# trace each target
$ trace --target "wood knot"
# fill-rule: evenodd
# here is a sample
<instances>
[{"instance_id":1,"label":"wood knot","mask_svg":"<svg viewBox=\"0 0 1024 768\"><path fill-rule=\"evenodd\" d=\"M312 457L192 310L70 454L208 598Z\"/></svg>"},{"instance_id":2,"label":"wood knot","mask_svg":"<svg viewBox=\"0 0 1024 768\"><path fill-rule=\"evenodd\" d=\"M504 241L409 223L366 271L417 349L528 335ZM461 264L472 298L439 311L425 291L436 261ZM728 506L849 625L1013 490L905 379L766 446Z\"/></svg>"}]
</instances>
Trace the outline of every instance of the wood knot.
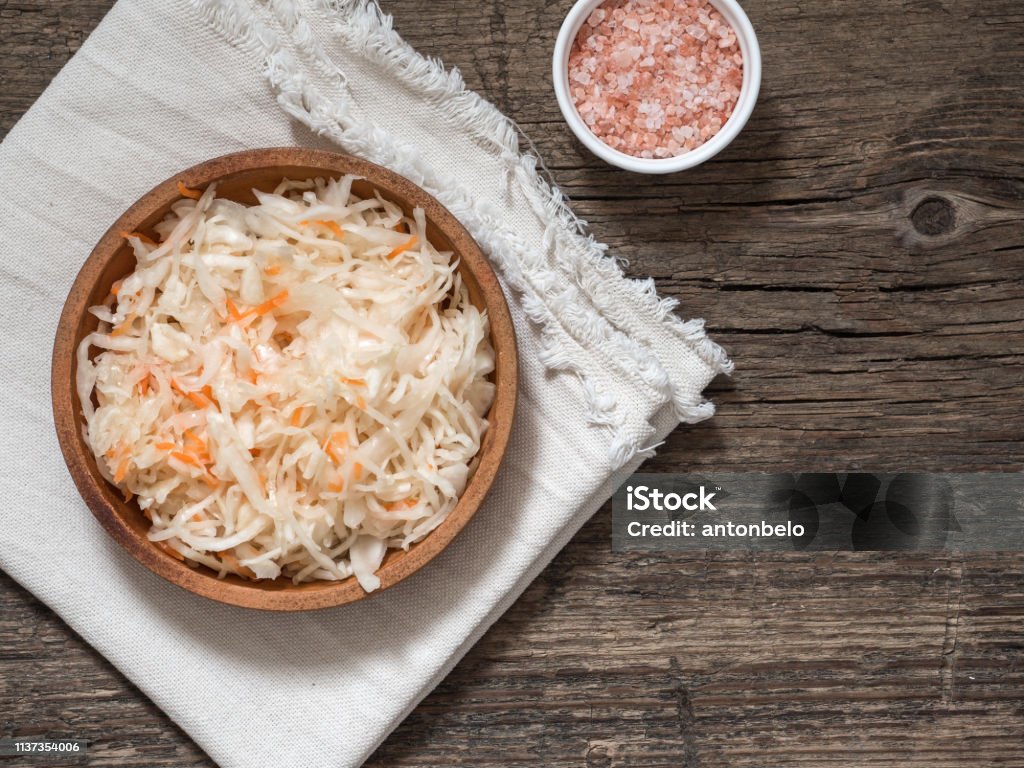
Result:
<instances>
[{"instance_id":1,"label":"wood knot","mask_svg":"<svg viewBox=\"0 0 1024 768\"><path fill-rule=\"evenodd\" d=\"M933 237L946 234L952 231L956 223L955 209L949 201L939 197L928 197L918 204L911 214L911 221L916 231L925 236Z\"/></svg>"},{"instance_id":2,"label":"wood knot","mask_svg":"<svg viewBox=\"0 0 1024 768\"><path fill-rule=\"evenodd\" d=\"M607 746L603 744L596 744L589 747L585 756L585 763L588 768L610 768L612 764L612 756Z\"/></svg>"}]
</instances>

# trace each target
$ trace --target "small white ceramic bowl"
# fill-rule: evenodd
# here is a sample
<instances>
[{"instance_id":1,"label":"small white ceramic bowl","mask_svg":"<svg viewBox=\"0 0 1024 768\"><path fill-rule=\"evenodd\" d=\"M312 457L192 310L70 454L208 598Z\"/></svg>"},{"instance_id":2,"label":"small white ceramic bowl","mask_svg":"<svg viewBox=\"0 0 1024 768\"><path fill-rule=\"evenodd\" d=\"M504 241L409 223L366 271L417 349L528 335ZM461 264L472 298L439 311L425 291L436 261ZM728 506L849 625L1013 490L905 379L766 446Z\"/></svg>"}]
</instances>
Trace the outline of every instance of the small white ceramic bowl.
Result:
<instances>
[{"instance_id":1,"label":"small white ceramic bowl","mask_svg":"<svg viewBox=\"0 0 1024 768\"><path fill-rule=\"evenodd\" d=\"M761 53L755 32L746 14L736 0L709 0L735 31L743 58L743 80L738 101L731 115L719 132L701 146L677 157L658 159L641 158L623 153L607 145L591 132L577 111L569 90L568 61L573 42L586 19L605 0L578 0L565 18L556 41L553 57L553 81L557 100L563 115L569 126L582 143L594 154L608 163L630 171L649 174L664 174L677 172L699 165L717 154L735 138L746 124L754 108L759 92L761 80Z\"/></svg>"}]
</instances>

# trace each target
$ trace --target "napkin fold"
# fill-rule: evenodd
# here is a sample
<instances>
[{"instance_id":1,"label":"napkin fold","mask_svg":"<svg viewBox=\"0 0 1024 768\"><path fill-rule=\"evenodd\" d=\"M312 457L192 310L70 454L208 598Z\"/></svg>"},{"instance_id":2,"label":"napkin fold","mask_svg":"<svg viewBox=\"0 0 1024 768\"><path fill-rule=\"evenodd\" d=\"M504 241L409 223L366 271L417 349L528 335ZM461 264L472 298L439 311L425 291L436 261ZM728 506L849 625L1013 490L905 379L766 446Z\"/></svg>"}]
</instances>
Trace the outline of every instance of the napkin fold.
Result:
<instances>
[{"instance_id":1,"label":"napkin fold","mask_svg":"<svg viewBox=\"0 0 1024 768\"><path fill-rule=\"evenodd\" d=\"M0 441L4 464L0 567L46 603L169 715L223 768L356 767L439 681L658 442L681 421L696 422L714 412L700 393L713 376L731 367L721 349L705 337L701 321L682 322L673 312L675 301L657 297L652 281L630 281L536 170L537 159L520 152L516 126L440 65L410 49L375 3L358 0L120 0L0 147L0 316L6 332L0 398L6 423ZM521 398L507 458L490 496L466 530L429 566L385 594L351 606L300 615L273 615L221 605L179 590L146 571L110 541L82 503L62 462L52 424L49 395L49 356L60 310L75 274L99 237L124 209L163 178L209 157L246 148L286 145L340 149L392 168L432 193L462 221L492 259L510 302L521 352Z\"/></svg>"}]
</instances>

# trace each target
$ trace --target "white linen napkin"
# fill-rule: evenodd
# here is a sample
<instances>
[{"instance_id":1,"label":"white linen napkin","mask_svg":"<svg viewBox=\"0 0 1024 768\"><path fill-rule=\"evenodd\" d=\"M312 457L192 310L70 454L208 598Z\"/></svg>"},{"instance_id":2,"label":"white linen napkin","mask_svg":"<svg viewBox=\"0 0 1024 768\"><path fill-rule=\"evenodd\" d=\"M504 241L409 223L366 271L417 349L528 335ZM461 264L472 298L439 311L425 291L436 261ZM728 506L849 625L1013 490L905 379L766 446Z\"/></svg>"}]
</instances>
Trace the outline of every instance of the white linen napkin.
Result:
<instances>
[{"instance_id":1,"label":"white linen napkin","mask_svg":"<svg viewBox=\"0 0 1024 768\"><path fill-rule=\"evenodd\" d=\"M308 0L121 0L0 147L0 314L5 334L0 401L6 420L0 438L3 461L0 566L46 603L138 686L224 768L357 766L448 671L645 456L680 421L696 421L713 413L700 394L712 377L730 367L722 351L704 336L700 321L682 322L671 313L675 302L658 298L650 282L629 281L535 171L535 159L519 153L516 127L451 73L407 47L372 1ZM518 333L521 361L520 405L509 452L488 502L446 552L421 572L381 596L347 607L299 615L275 615L224 606L184 592L152 575L111 542L80 500L61 459L52 424L49 394L49 357L58 315L74 275L102 233L127 206L162 179L196 162L234 150L277 144L340 148L392 168L430 191L454 212L488 252L506 289Z\"/></svg>"}]
</instances>

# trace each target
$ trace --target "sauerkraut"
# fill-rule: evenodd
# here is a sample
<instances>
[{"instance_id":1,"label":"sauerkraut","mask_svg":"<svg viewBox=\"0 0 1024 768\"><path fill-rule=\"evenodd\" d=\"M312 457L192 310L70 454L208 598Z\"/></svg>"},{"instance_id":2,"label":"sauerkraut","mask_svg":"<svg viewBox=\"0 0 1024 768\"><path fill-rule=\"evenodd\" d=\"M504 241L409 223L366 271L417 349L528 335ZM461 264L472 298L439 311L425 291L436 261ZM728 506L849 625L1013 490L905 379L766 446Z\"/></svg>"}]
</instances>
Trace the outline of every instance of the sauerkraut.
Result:
<instances>
[{"instance_id":1,"label":"sauerkraut","mask_svg":"<svg viewBox=\"0 0 1024 768\"><path fill-rule=\"evenodd\" d=\"M114 285L106 303L90 309L101 324L78 348L77 381L88 442L105 477L139 505L151 522L149 539L180 560L253 579L338 580L354 575L367 592L380 586L376 573L388 548L407 548L439 525L452 510L474 470L494 390L488 376L495 367L486 314L472 305L451 253L437 251L428 240L423 210L406 217L398 206L378 196L362 199L352 193L353 176L281 183L273 193L256 192L257 204L247 206L217 197L213 185L202 192L179 186L182 197L155 228L158 238L123 232L138 259L135 271Z\"/></svg>"}]
</instances>

